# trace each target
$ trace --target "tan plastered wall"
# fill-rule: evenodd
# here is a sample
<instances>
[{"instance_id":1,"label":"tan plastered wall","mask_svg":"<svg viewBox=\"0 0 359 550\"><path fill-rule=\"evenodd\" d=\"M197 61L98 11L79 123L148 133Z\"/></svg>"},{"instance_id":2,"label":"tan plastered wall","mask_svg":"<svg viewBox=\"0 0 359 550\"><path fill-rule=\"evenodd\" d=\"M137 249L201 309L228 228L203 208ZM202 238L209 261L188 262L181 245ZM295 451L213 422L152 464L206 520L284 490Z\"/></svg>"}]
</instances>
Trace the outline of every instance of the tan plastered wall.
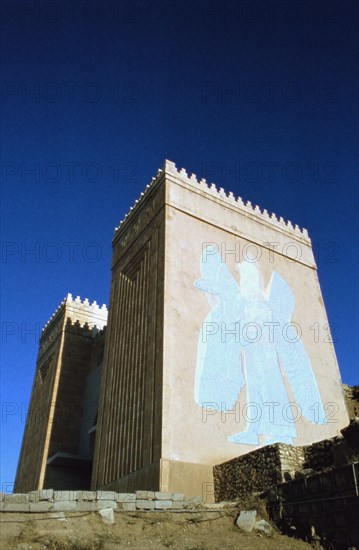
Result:
<instances>
[{"instance_id":1,"label":"tan plastered wall","mask_svg":"<svg viewBox=\"0 0 359 550\"><path fill-rule=\"evenodd\" d=\"M246 424L241 416L239 422L235 415L217 413L208 415L194 400L195 374L199 335L202 324L211 309L206 295L194 286L195 280L201 278L200 261L204 243L218 243L220 251L222 242L226 250L234 250L236 243L240 242L240 251L247 243L252 243L261 250L261 257L257 264L262 274L266 288L273 271L277 271L290 286L295 298L295 307L292 321L301 327L303 342L312 365L323 403L332 421L326 425L314 424L303 418L296 422L297 436L294 445L304 445L336 435L349 421L342 393L340 376L334 349L327 328L328 322L317 276L316 268L309 240L259 219L197 189L169 177L167 184L164 338L163 416L162 458L173 464L178 463L178 474L172 472L168 477L171 491L181 476L182 463L197 465L217 464L255 449L258 446L237 444L228 441L228 437L243 430ZM240 275L235 268L236 258L229 253L226 257L226 266L238 283ZM246 403L246 386L238 397L237 403L240 412ZM289 401L295 400L287 380L285 380ZM300 248L300 261L293 261L287 255L296 256ZM277 242L273 250L265 242Z\"/></svg>"}]
</instances>

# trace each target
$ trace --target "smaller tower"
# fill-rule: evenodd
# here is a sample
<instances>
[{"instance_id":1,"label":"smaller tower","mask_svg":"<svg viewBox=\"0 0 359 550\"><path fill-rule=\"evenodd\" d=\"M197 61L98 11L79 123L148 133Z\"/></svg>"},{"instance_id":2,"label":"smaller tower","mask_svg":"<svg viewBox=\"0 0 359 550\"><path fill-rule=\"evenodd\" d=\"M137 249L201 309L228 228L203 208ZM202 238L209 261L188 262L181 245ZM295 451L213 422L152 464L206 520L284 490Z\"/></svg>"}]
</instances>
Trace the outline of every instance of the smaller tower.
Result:
<instances>
[{"instance_id":1,"label":"smaller tower","mask_svg":"<svg viewBox=\"0 0 359 550\"><path fill-rule=\"evenodd\" d=\"M39 350L30 403L15 483L15 492L24 492L47 488L70 489L88 489L91 474L94 432L96 423L99 387L101 376L104 341L104 330L107 320L107 309L105 305L99 307L95 301L91 305L88 300L81 301L80 297L73 298L69 293L45 326L41 334Z\"/></svg>"}]
</instances>

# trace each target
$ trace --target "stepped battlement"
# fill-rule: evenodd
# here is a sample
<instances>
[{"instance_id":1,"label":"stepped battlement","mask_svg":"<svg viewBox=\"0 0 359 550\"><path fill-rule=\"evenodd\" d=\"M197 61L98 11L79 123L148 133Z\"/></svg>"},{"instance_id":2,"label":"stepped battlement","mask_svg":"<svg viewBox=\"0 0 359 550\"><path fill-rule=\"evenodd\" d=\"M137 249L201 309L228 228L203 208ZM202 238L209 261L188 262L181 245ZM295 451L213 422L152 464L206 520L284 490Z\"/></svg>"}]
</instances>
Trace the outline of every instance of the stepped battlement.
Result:
<instances>
[{"instance_id":1,"label":"stepped battlement","mask_svg":"<svg viewBox=\"0 0 359 550\"><path fill-rule=\"evenodd\" d=\"M64 301L66 304L70 305L70 304L78 309L83 309L87 311L90 311L97 314L103 314L107 316L108 311L106 305L104 304L100 307L95 300L91 304L87 297L83 300L81 300L80 296L73 298L72 294L68 293Z\"/></svg>"},{"instance_id":2,"label":"stepped battlement","mask_svg":"<svg viewBox=\"0 0 359 550\"><path fill-rule=\"evenodd\" d=\"M134 213L141 202L150 189L166 174L173 177L191 187L205 192L207 194L235 207L240 211L250 214L285 231L291 235L305 240L310 242L307 229L302 228L288 220L287 221L273 213L269 213L266 209L262 209L257 205L252 205L251 201L244 202L241 197L237 197L231 192L226 192L223 187L219 188L213 183L209 183L204 179L198 180L195 174L188 175L187 171L183 168L179 170L173 161L165 160L163 168L158 170L157 174L146 187L139 197L120 223L115 229L115 234L120 229L122 224Z\"/></svg>"},{"instance_id":3,"label":"stepped battlement","mask_svg":"<svg viewBox=\"0 0 359 550\"><path fill-rule=\"evenodd\" d=\"M64 310L66 310L66 318L70 318L72 321L77 322L82 326L86 324L91 327L95 326L100 329L103 329L107 322L108 309L104 303L100 308L96 301L90 302L87 297L82 301L79 295L74 298L71 293L68 293L42 329L42 334L54 323Z\"/></svg>"}]
</instances>

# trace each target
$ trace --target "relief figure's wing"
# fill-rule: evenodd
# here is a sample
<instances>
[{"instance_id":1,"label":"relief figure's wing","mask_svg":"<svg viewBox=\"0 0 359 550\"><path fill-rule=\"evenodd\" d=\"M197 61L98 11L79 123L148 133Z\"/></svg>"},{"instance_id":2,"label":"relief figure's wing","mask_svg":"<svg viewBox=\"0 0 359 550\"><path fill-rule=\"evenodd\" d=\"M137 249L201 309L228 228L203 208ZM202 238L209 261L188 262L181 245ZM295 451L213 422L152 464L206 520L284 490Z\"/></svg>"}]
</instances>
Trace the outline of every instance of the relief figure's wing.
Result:
<instances>
[{"instance_id":1,"label":"relief figure's wing","mask_svg":"<svg viewBox=\"0 0 359 550\"><path fill-rule=\"evenodd\" d=\"M281 366L285 372L294 394L295 400L300 409L303 416L312 422L326 424L326 418L321 397L315 376L308 356L303 343L300 339L296 341L298 336L295 327L291 326L286 329L285 337L276 339L276 350Z\"/></svg>"},{"instance_id":2,"label":"relief figure's wing","mask_svg":"<svg viewBox=\"0 0 359 550\"><path fill-rule=\"evenodd\" d=\"M288 284L278 273L274 271L268 284L266 292L266 297L275 316L280 322L285 324L290 322L293 314L295 301L292 291Z\"/></svg>"},{"instance_id":3,"label":"relief figure's wing","mask_svg":"<svg viewBox=\"0 0 359 550\"><path fill-rule=\"evenodd\" d=\"M295 326L290 324L292 317L295 303L294 296L287 282L277 273L273 272L272 276L267 289L267 298L271 308L273 321L279 323L279 326L275 328L275 343L277 355L281 366L287 377L292 389L297 404L300 408L303 415L310 421L319 421L320 424L326 422L324 409L316 379L307 353L304 345L297 333ZM319 418L317 418L318 413L314 412L319 410Z\"/></svg>"}]
</instances>

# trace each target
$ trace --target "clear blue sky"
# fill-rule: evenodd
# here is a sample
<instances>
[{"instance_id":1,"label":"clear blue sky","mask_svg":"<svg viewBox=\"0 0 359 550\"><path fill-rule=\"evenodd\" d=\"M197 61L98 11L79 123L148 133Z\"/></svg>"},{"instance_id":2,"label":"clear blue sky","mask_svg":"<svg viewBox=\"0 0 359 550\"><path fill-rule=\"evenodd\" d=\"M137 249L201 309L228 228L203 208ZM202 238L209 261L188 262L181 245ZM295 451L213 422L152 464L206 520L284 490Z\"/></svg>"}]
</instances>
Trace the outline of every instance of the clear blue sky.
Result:
<instances>
[{"instance_id":1,"label":"clear blue sky","mask_svg":"<svg viewBox=\"0 0 359 550\"><path fill-rule=\"evenodd\" d=\"M314 245L323 295L330 323L336 329L336 350L343 381L358 385L358 287L357 283L358 187L358 2L199 2L100 2L32 1L3 2L1 17L3 25L2 96L2 423L2 489L12 489L36 361L39 332L67 292L102 303L108 303L112 231L166 158L185 168L309 230Z\"/></svg>"}]
</instances>

